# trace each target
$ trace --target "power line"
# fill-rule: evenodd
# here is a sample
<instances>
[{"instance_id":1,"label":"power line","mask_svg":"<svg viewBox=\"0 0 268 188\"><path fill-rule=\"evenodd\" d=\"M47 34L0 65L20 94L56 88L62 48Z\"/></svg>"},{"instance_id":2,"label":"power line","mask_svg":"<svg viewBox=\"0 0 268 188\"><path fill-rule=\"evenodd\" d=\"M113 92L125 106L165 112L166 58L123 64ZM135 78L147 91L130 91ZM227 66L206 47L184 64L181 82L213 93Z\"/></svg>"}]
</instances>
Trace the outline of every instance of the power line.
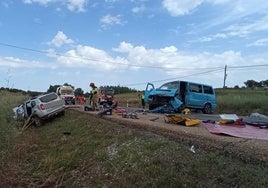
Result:
<instances>
[{"instance_id":1,"label":"power line","mask_svg":"<svg viewBox=\"0 0 268 188\"><path fill-rule=\"evenodd\" d=\"M225 68L216 68L213 70L197 73L192 74L179 77L165 79L159 80L149 81L153 83L154 83L170 81L183 78L189 77L193 76L206 74L214 72L221 72L223 70L227 71L226 70L227 67L225 65ZM252 65L236 66L228 66L228 68L233 69L242 69L249 68L260 67L264 67L268 66L268 64L260 64L256 65ZM125 85L127 86L131 86L144 85L148 83L146 82L147 83L142 82L144 83L136 83ZM225 77L224 79L226 79L226 75ZM226 74L226 72L224 73Z\"/></svg>"},{"instance_id":2,"label":"power line","mask_svg":"<svg viewBox=\"0 0 268 188\"><path fill-rule=\"evenodd\" d=\"M256 65L251 65L237 66L228 66L228 68L235 69L251 68L254 67L264 67L268 66L268 64L258 64Z\"/></svg>"},{"instance_id":3,"label":"power line","mask_svg":"<svg viewBox=\"0 0 268 188\"><path fill-rule=\"evenodd\" d=\"M196 73L183 76L171 78L159 80L150 81L148 82L156 83L161 82L165 82L179 79L189 77L198 75L202 75L214 72L219 72L223 70L225 68L220 68L216 69L208 71ZM142 82L144 83L138 83L128 84L125 86L131 86L144 85L148 83L146 82Z\"/></svg>"}]
</instances>

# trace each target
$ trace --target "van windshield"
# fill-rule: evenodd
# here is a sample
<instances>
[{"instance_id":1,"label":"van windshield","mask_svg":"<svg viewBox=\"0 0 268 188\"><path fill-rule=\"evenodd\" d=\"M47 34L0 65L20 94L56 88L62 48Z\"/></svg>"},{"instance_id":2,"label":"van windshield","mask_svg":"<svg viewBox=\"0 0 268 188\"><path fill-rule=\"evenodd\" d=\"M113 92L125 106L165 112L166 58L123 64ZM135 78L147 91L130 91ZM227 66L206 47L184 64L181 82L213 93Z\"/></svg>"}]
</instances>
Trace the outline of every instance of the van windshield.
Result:
<instances>
[{"instance_id":1,"label":"van windshield","mask_svg":"<svg viewBox=\"0 0 268 188\"><path fill-rule=\"evenodd\" d=\"M180 83L179 81L174 81L176 82L171 82L163 84L159 89L179 89Z\"/></svg>"}]
</instances>

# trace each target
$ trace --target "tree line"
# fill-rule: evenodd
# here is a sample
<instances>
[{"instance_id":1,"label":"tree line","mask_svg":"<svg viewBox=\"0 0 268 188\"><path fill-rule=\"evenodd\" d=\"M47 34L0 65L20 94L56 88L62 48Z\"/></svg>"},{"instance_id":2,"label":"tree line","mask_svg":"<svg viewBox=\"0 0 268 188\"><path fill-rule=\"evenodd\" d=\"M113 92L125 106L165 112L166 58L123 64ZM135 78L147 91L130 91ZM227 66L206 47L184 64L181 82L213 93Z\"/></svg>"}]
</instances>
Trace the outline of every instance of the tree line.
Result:
<instances>
[{"instance_id":1,"label":"tree line","mask_svg":"<svg viewBox=\"0 0 268 188\"><path fill-rule=\"evenodd\" d=\"M254 80L248 80L245 82L243 83L245 84L247 88L256 88L254 87L261 88L267 88L268 86L268 79L266 80L265 80L258 82Z\"/></svg>"},{"instance_id":2,"label":"tree line","mask_svg":"<svg viewBox=\"0 0 268 188\"><path fill-rule=\"evenodd\" d=\"M138 92L139 90L134 89L127 87L118 85L116 86L111 86L105 85L107 86L99 86L109 88L114 90L114 94L122 94L127 93ZM244 81L245 87L246 88L268 88L268 79L266 80L265 80L258 82L254 80L247 80L245 83ZM0 90L4 90L15 93L21 92L23 94L27 94L31 96L35 96L43 93L45 92L33 91L26 91L18 89L12 88L7 88L1 87ZM63 86L72 86L70 87L74 88L74 93L76 96L81 95L85 95L83 96L87 97L91 94L87 92L85 94L82 88L76 88L70 84L66 83L64 83ZM46 92L48 93L51 92L56 92L57 88L63 85L50 85ZM233 87L236 88L240 88L237 86Z\"/></svg>"}]
</instances>

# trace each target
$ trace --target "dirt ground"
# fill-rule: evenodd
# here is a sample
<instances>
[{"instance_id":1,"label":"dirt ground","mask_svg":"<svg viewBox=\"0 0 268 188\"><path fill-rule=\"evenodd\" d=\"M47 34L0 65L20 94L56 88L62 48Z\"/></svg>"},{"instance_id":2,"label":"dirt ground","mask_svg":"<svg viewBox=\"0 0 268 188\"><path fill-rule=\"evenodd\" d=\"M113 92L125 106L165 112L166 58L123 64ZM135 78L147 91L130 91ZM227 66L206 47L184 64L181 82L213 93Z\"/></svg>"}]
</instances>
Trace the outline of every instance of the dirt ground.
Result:
<instances>
[{"instance_id":1,"label":"dirt ground","mask_svg":"<svg viewBox=\"0 0 268 188\"><path fill-rule=\"evenodd\" d=\"M201 124L192 127L188 127L180 125L172 124L166 122L167 119L164 114L143 113L141 112L137 114L138 119L127 118L123 118L122 115L117 114L107 115L102 116L101 118L131 127L137 129L146 131L150 131L155 133L160 134L174 140L183 142L189 145L189 146L194 145L197 153L199 148L207 150L220 150L227 154L237 157L244 161L248 163L254 163L263 165L268 167L268 141L262 140L250 139L233 137L224 135L218 135L212 134ZM98 116L99 112L85 111L83 106L79 106L81 107L71 108L91 115ZM193 114L191 115L194 119L199 116L198 114ZM214 118L218 118L215 115ZM207 116L202 116L205 118Z\"/></svg>"}]
</instances>

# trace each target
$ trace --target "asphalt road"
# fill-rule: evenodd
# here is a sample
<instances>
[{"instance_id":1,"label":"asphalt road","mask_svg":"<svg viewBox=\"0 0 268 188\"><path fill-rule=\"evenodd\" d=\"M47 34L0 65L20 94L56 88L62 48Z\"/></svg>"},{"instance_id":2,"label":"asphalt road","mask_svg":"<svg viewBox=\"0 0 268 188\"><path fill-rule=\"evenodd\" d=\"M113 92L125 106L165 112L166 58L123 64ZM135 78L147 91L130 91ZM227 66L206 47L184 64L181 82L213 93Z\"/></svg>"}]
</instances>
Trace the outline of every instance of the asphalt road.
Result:
<instances>
[{"instance_id":1,"label":"asphalt road","mask_svg":"<svg viewBox=\"0 0 268 188\"><path fill-rule=\"evenodd\" d=\"M197 111L199 112L191 112L190 117L194 119L200 119L201 121L205 120L209 120L218 121L220 118L219 114L205 114L200 111L201 112ZM143 110L142 108L126 107L118 107L121 108L125 109L129 112L141 111ZM158 113L153 113L156 114Z\"/></svg>"}]
</instances>

